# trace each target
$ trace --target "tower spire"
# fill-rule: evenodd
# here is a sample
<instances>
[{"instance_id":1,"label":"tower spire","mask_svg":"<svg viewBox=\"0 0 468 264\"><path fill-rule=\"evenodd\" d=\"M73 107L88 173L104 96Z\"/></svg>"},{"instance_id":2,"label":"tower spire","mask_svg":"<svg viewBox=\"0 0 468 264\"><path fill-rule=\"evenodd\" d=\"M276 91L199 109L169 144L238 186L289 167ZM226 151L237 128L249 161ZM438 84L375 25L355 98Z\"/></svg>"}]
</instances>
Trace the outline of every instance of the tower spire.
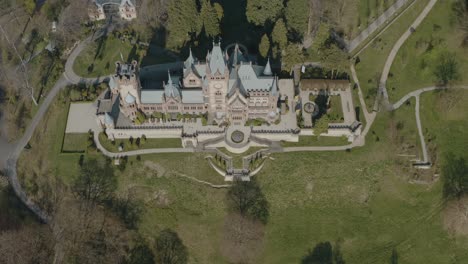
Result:
<instances>
[{"instance_id":1,"label":"tower spire","mask_svg":"<svg viewBox=\"0 0 468 264\"><path fill-rule=\"evenodd\" d=\"M265 75L271 76L272 74L272 72L269 58L268 56L268 60L264 70L263 73Z\"/></svg>"},{"instance_id":2,"label":"tower spire","mask_svg":"<svg viewBox=\"0 0 468 264\"><path fill-rule=\"evenodd\" d=\"M170 70L168 70L168 84L172 86L173 84L170 72Z\"/></svg>"}]
</instances>

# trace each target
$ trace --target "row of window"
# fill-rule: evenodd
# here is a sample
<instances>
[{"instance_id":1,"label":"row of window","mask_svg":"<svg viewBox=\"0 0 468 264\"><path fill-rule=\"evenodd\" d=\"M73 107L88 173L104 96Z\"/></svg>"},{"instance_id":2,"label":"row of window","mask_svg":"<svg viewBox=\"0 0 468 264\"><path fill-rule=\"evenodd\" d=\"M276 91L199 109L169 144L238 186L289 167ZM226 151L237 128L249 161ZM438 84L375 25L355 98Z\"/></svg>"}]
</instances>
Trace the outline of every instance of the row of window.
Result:
<instances>
[{"instance_id":1,"label":"row of window","mask_svg":"<svg viewBox=\"0 0 468 264\"><path fill-rule=\"evenodd\" d=\"M163 110L163 108L162 106L148 107L146 106L142 108L144 109L142 110L146 111L150 111ZM204 106L184 106L183 109L186 110L203 110L204 108ZM167 107L169 108L167 109L172 110L177 110L180 108L176 105L172 105Z\"/></svg>"}]
</instances>

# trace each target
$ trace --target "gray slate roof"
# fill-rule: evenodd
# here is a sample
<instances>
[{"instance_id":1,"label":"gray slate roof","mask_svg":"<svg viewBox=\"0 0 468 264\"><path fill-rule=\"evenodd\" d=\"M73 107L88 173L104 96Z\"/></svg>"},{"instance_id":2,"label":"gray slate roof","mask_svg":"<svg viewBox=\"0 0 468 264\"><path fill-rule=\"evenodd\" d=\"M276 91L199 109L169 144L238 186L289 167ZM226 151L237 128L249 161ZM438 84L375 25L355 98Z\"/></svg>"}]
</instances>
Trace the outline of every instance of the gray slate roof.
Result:
<instances>
[{"instance_id":1,"label":"gray slate roof","mask_svg":"<svg viewBox=\"0 0 468 264\"><path fill-rule=\"evenodd\" d=\"M158 90L142 90L141 93L141 100L142 104L159 104L163 103L163 100L164 90L160 89Z\"/></svg>"},{"instance_id":2,"label":"gray slate roof","mask_svg":"<svg viewBox=\"0 0 468 264\"><path fill-rule=\"evenodd\" d=\"M204 103L203 93L201 89L183 89L182 92L182 102L184 103L195 104L199 104Z\"/></svg>"},{"instance_id":3,"label":"gray slate roof","mask_svg":"<svg viewBox=\"0 0 468 264\"><path fill-rule=\"evenodd\" d=\"M226 64L225 57L221 49L220 43L216 44L218 45L214 44L209 61L209 66L212 74L216 74L216 72L219 72L222 76L225 72L225 70Z\"/></svg>"}]
</instances>

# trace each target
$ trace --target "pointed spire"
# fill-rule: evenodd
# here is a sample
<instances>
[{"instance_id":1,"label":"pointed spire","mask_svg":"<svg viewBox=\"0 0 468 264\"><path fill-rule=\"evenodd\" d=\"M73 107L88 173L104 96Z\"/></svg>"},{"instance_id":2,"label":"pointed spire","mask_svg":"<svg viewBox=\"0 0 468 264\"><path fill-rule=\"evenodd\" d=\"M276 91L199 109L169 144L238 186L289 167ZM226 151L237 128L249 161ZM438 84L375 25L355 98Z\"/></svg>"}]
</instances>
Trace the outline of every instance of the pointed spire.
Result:
<instances>
[{"instance_id":1,"label":"pointed spire","mask_svg":"<svg viewBox=\"0 0 468 264\"><path fill-rule=\"evenodd\" d=\"M272 71L270 63L269 56L268 59L267 63L263 72L264 75L270 76L272 75Z\"/></svg>"},{"instance_id":2,"label":"pointed spire","mask_svg":"<svg viewBox=\"0 0 468 264\"><path fill-rule=\"evenodd\" d=\"M173 84L170 72L170 70L168 70L168 85L171 85L172 87Z\"/></svg>"},{"instance_id":3,"label":"pointed spire","mask_svg":"<svg viewBox=\"0 0 468 264\"><path fill-rule=\"evenodd\" d=\"M192 53L191 46L189 49L189 56L185 62L184 65L187 70L191 70L192 66L193 65L195 61L193 56Z\"/></svg>"}]
</instances>

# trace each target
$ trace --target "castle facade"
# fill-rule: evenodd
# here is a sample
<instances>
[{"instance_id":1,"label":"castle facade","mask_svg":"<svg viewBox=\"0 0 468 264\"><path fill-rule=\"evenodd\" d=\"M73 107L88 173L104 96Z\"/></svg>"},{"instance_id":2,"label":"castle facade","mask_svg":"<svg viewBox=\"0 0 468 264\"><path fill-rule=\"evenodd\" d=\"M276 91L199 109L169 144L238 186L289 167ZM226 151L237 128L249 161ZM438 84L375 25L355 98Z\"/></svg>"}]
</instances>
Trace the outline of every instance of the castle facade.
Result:
<instances>
[{"instance_id":1,"label":"castle facade","mask_svg":"<svg viewBox=\"0 0 468 264\"><path fill-rule=\"evenodd\" d=\"M111 78L109 82L111 94L123 115L132 121L136 120L140 112L148 116L158 113L163 113L173 119L180 114L207 115L209 122L213 121L219 124L226 122L233 125L244 125L248 119L262 119L269 123L273 123L279 119L278 100L280 95L278 78L273 75L269 60L265 66L253 65L243 54L237 44L229 56L221 47L220 43L213 43L213 48L208 52L205 62L199 61L191 53L180 68L166 71L163 78L157 78L150 74L142 74L136 61L129 64L117 62L115 74ZM111 113L101 113L109 115Z\"/></svg>"},{"instance_id":2,"label":"castle facade","mask_svg":"<svg viewBox=\"0 0 468 264\"><path fill-rule=\"evenodd\" d=\"M88 15L91 21L97 21L106 19L105 8L114 6L118 9L118 13L122 19L127 20L131 20L136 18L137 16L136 8L134 0L88 0Z\"/></svg>"}]
</instances>

